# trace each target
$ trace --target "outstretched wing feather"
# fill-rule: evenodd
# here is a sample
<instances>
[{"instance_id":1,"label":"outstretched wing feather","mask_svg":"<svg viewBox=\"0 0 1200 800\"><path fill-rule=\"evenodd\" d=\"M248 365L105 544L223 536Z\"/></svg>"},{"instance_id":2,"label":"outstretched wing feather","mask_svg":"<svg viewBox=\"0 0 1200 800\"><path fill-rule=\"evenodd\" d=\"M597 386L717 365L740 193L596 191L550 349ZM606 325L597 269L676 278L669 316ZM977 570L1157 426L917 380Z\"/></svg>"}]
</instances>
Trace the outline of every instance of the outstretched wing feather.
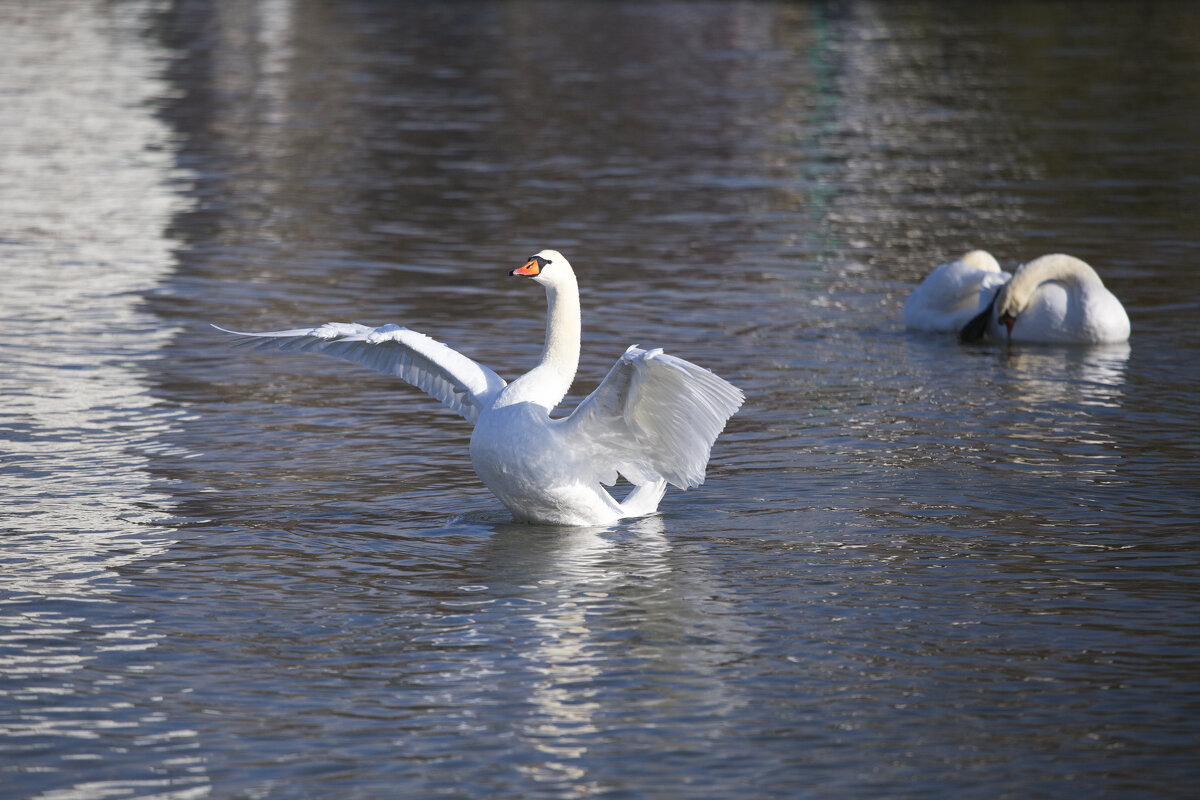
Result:
<instances>
[{"instance_id":1,"label":"outstretched wing feather","mask_svg":"<svg viewBox=\"0 0 1200 800\"><path fill-rule=\"evenodd\" d=\"M361 364L382 373L396 376L427 393L472 423L506 384L495 372L423 334L393 324L376 328L354 323L329 323L315 328L264 332L238 332L215 326L218 330L240 337L239 344L253 349L310 352L321 353Z\"/></svg>"},{"instance_id":2,"label":"outstretched wing feather","mask_svg":"<svg viewBox=\"0 0 1200 800\"><path fill-rule=\"evenodd\" d=\"M635 346L628 349L597 388L566 420L578 433L603 446L614 460L614 469L633 482L641 484L662 478L683 490L702 483L712 445L728 419L742 404L745 396L739 389L706 369L658 350L645 350Z\"/></svg>"}]
</instances>

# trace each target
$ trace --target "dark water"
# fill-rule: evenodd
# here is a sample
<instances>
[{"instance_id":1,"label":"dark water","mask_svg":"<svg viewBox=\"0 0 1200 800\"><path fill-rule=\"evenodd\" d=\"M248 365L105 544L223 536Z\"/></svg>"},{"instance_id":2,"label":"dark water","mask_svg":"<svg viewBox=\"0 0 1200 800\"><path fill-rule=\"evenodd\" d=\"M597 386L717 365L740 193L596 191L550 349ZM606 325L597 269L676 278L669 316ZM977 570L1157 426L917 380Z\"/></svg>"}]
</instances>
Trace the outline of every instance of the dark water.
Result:
<instances>
[{"instance_id":1,"label":"dark water","mask_svg":"<svg viewBox=\"0 0 1200 800\"><path fill-rule=\"evenodd\" d=\"M331 3L277 0L241 4L177 1L0 4L0 495L3 499L0 606L0 793L9 798L210 797L1187 797L1200 779L1200 400L1200 291L1200 7L1185 3ZM406 323L514 377L541 348L543 297L504 272L543 246L566 252L583 284L585 337L578 398L630 343L665 347L736 382L750 398L716 446L705 487L667 494L660 516L599 531L515 525L471 473L465 423L397 382L331 359L231 351L206 323L266 329L332 320ZM1135 330L1128 348L1082 349L970 347L901 331L902 299L931 267L972 247L989 247L1007 268L1046 252L1067 251L1092 263L1127 307Z\"/></svg>"}]
</instances>

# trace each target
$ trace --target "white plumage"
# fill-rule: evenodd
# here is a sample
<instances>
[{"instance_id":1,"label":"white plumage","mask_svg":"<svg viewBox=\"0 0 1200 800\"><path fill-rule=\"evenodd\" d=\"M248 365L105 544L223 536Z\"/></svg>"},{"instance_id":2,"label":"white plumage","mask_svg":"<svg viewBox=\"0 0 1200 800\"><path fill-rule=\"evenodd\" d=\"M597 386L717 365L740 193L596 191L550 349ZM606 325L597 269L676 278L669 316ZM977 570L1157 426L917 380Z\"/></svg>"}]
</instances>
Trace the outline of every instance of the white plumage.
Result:
<instances>
[{"instance_id":1,"label":"white plumage","mask_svg":"<svg viewBox=\"0 0 1200 800\"><path fill-rule=\"evenodd\" d=\"M1059 344L1107 344L1125 342L1130 334L1130 321L1120 301L1107 289L1093 268L1078 258L1061 254L1045 255L1023 265L1012 274L1001 271L994 258L984 251L972 251L957 261L939 266L910 294L903 313L907 329L943 332L956 331L965 342L985 337L1021 342Z\"/></svg>"},{"instance_id":2,"label":"white plumage","mask_svg":"<svg viewBox=\"0 0 1200 800\"><path fill-rule=\"evenodd\" d=\"M475 425L470 446L471 460L481 480L519 520L574 525L596 525L655 512L668 482L684 490L702 483L712 443L745 398L740 390L709 371L657 349L628 348L601 383L568 417L554 418L549 415L569 390L579 362L580 312L577 283L570 263L557 251L545 249L510 274L529 277L546 286L548 305L546 341L539 365L509 385L490 369L424 335L392 324L374 328L358 324L330 323L314 328L255 333L220 330L237 335L253 348L319 352L350 360L403 379L437 399ZM618 473L635 486L621 503L604 488L616 482Z\"/></svg>"},{"instance_id":3,"label":"white plumage","mask_svg":"<svg viewBox=\"0 0 1200 800\"><path fill-rule=\"evenodd\" d=\"M904 321L907 329L934 332L958 332L989 303L996 288L1011 279L1011 274L1002 270L994 257L986 251L974 249L957 260L942 264L929 274L909 296L904 307Z\"/></svg>"}]
</instances>

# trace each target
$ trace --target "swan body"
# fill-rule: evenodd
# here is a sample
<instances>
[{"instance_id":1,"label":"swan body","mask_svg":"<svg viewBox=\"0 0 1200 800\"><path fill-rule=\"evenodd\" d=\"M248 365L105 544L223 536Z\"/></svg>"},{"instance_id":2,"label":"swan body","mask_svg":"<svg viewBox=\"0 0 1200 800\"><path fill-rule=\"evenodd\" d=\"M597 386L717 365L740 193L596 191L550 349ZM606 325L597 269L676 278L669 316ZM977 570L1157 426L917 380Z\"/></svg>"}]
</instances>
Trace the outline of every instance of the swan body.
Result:
<instances>
[{"instance_id":1,"label":"swan body","mask_svg":"<svg viewBox=\"0 0 1200 800\"><path fill-rule=\"evenodd\" d=\"M993 257L984 251L972 251L957 261L939 266L910 294L904 309L905 326L911 330L957 332L963 341L991 338L1020 342L1062 344L1107 344L1127 341L1130 331L1129 319L1120 301L1107 289L1093 268L1078 258L1061 254L1046 255L1029 262L1011 274L1001 270Z\"/></svg>"},{"instance_id":2,"label":"swan body","mask_svg":"<svg viewBox=\"0 0 1200 800\"><path fill-rule=\"evenodd\" d=\"M906 329L933 332L958 332L989 302L996 288L1008 281L1012 274L1002 271L994 256L983 250L972 250L957 260L940 265L909 295L904 308L904 320Z\"/></svg>"},{"instance_id":3,"label":"swan body","mask_svg":"<svg viewBox=\"0 0 1200 800\"><path fill-rule=\"evenodd\" d=\"M548 306L545 346L537 366L509 384L495 372L422 334L392 324L376 328L356 324L330 323L319 327L259 333L228 331L257 349L301 350L338 356L399 377L420 388L474 424L469 454L477 475L518 520L568 525L599 525L655 512L668 483L684 490L702 483L712 444L745 397L739 389L709 371L657 349L628 348L601 383L569 416L556 418L549 415L570 389L578 365L581 323L577 282L569 261L555 250L543 250L509 274L530 278L546 287ZM635 487L620 502L604 488L614 484L620 474Z\"/></svg>"},{"instance_id":4,"label":"swan body","mask_svg":"<svg viewBox=\"0 0 1200 800\"><path fill-rule=\"evenodd\" d=\"M1080 259L1065 254L1052 254L1040 257L1021 266L1008 281L999 287L991 299L960 332L960 339L968 341L988 336L1018 342L1097 345L1126 342L1130 334L1130 321L1122 304L1105 286L1093 268Z\"/></svg>"}]
</instances>

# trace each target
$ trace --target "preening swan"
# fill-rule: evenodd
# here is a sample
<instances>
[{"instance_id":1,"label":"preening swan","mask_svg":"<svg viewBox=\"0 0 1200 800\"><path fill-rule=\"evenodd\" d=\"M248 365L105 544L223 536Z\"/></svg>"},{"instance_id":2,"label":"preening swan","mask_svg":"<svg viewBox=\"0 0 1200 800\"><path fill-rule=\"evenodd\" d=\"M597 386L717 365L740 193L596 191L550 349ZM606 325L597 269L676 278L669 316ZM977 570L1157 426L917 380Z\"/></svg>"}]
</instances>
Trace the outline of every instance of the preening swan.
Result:
<instances>
[{"instance_id":1,"label":"preening swan","mask_svg":"<svg viewBox=\"0 0 1200 800\"><path fill-rule=\"evenodd\" d=\"M1130 333L1130 323L1123 305L1105 286L1094 269L1078 258L1060 253L1040 257L1019 267L1009 281L1000 286L990 301L960 332L960 338L967 342L987 335L997 339L1006 334L1011 341L1072 344L1104 344L1126 342Z\"/></svg>"},{"instance_id":2,"label":"preening swan","mask_svg":"<svg viewBox=\"0 0 1200 800\"><path fill-rule=\"evenodd\" d=\"M990 301L995 289L1011 278L1010 273L1002 271L995 258L988 251L972 250L957 260L940 265L909 295L904 308L904 322L907 329L934 332L958 332Z\"/></svg>"},{"instance_id":3,"label":"preening swan","mask_svg":"<svg viewBox=\"0 0 1200 800\"><path fill-rule=\"evenodd\" d=\"M655 512L668 483L684 490L702 483L712 443L745 398L739 389L705 369L656 349L628 348L600 384L568 417L549 416L569 390L578 366L581 324L578 285L569 261L555 250L543 250L509 274L529 278L545 286L548 304L545 344L538 365L509 385L490 369L421 334L395 325L374 328L357 324L331 323L313 328L257 333L229 331L254 348L319 352L347 359L399 377L420 388L475 425L470 444L471 461L479 477L518 520L569 525L599 525ZM619 472L634 487L620 503L603 487L615 484Z\"/></svg>"},{"instance_id":4,"label":"preening swan","mask_svg":"<svg viewBox=\"0 0 1200 800\"><path fill-rule=\"evenodd\" d=\"M910 329L938 331L957 330L962 341L972 341L986 337L1007 339L1014 342L1070 344L1107 344L1127 341L1130 331L1129 319L1120 301L1106 288L1097 273L1081 259L1061 254L1046 255L1025 264L1010 276L985 251L973 251L958 261L937 267L910 296L905 307L905 324Z\"/></svg>"}]
</instances>

